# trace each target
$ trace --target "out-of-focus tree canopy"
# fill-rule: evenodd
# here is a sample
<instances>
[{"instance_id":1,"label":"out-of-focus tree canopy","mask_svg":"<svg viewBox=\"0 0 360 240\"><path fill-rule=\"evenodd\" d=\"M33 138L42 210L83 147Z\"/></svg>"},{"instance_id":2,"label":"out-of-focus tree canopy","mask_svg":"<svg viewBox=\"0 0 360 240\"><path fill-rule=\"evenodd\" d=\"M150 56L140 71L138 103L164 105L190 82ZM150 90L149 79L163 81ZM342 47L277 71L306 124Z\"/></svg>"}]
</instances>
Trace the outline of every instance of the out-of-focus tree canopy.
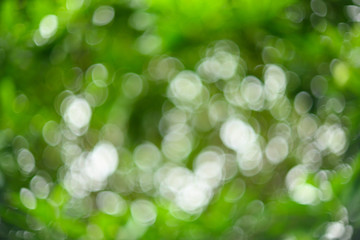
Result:
<instances>
[{"instance_id":1,"label":"out-of-focus tree canopy","mask_svg":"<svg viewBox=\"0 0 360 240\"><path fill-rule=\"evenodd\" d=\"M360 101L360 1L320 0L257 0L206 1L202 0L59 0L55 1L33 0L2 0L0 4L0 239L285 239L360 239L359 141Z\"/></svg>"}]
</instances>

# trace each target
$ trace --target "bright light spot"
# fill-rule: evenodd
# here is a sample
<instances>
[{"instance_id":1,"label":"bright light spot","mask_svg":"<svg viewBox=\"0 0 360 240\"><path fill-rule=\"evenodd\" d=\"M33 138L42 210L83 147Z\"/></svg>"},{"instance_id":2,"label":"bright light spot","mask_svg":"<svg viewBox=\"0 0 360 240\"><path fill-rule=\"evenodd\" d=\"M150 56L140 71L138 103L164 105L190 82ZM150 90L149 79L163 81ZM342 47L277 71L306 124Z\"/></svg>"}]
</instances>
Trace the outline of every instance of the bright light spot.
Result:
<instances>
[{"instance_id":1,"label":"bright light spot","mask_svg":"<svg viewBox=\"0 0 360 240\"><path fill-rule=\"evenodd\" d=\"M196 158L195 163L195 176L205 182L210 186L214 188L218 186L223 177L223 172L224 160L223 156L218 153L219 152L211 151L205 151L201 153L200 153L198 157Z\"/></svg>"},{"instance_id":2,"label":"bright light spot","mask_svg":"<svg viewBox=\"0 0 360 240\"><path fill-rule=\"evenodd\" d=\"M347 142L346 134L345 133L343 129L337 126L333 126L330 130L330 139L327 140L329 141L328 144L329 148L333 153L338 154L342 154L345 149Z\"/></svg>"},{"instance_id":3,"label":"bright light spot","mask_svg":"<svg viewBox=\"0 0 360 240\"><path fill-rule=\"evenodd\" d=\"M60 142L61 138L61 131L58 125L55 121L48 121L44 126L42 130L42 132L44 139L48 145L52 146L56 146Z\"/></svg>"},{"instance_id":4,"label":"bright light spot","mask_svg":"<svg viewBox=\"0 0 360 240\"><path fill-rule=\"evenodd\" d=\"M193 182L194 181L194 177L192 173L192 172L185 168L181 167L171 167L168 169L163 169L161 170L165 171L164 175L159 179L158 180L161 186L160 188L161 194L165 197L169 199L174 199L175 197L181 189L189 183Z\"/></svg>"},{"instance_id":5,"label":"bright light spot","mask_svg":"<svg viewBox=\"0 0 360 240\"><path fill-rule=\"evenodd\" d=\"M134 160L136 164L140 169L145 170L150 170L155 168L160 162L162 157L160 152L156 146L154 144L150 143L144 143L144 144L137 146L135 150L134 151Z\"/></svg>"},{"instance_id":6,"label":"bright light spot","mask_svg":"<svg viewBox=\"0 0 360 240\"><path fill-rule=\"evenodd\" d=\"M65 121L69 127L72 131L74 133L78 135L81 135L85 132L81 131L85 128L86 130L88 125L89 124L92 112L90 107L87 101L84 99L76 97L72 97L69 101L68 105L63 116Z\"/></svg>"},{"instance_id":7,"label":"bright light spot","mask_svg":"<svg viewBox=\"0 0 360 240\"><path fill-rule=\"evenodd\" d=\"M113 19L115 15L115 11L113 7L109 6L99 6L95 11L93 15L92 21L94 25L101 26L103 26L109 24Z\"/></svg>"},{"instance_id":8,"label":"bright light spot","mask_svg":"<svg viewBox=\"0 0 360 240\"><path fill-rule=\"evenodd\" d=\"M319 149L321 150L325 150L327 148L328 144L328 139L330 138L330 134L329 127L328 125L323 125L317 130L316 137L316 143Z\"/></svg>"},{"instance_id":9,"label":"bright light spot","mask_svg":"<svg viewBox=\"0 0 360 240\"><path fill-rule=\"evenodd\" d=\"M339 222L332 222L327 225L327 227L325 237L328 239L341 239L345 232L345 227L343 223Z\"/></svg>"},{"instance_id":10,"label":"bright light spot","mask_svg":"<svg viewBox=\"0 0 360 240\"><path fill-rule=\"evenodd\" d=\"M305 183L307 178L307 172L305 166L301 165L298 165L294 167L289 171L288 171L285 182L287 187L290 191L294 190L296 186L300 185Z\"/></svg>"},{"instance_id":11,"label":"bright light spot","mask_svg":"<svg viewBox=\"0 0 360 240\"><path fill-rule=\"evenodd\" d=\"M174 202L179 208L188 213L193 214L201 212L203 209L209 202L212 196L212 190L218 185L222 178L223 161L223 157L219 152L209 150L200 154L196 160L194 168L195 168L195 174L187 168L168 165L166 165L156 172L156 180L160 187L160 192L162 196Z\"/></svg>"},{"instance_id":12,"label":"bright light spot","mask_svg":"<svg viewBox=\"0 0 360 240\"><path fill-rule=\"evenodd\" d=\"M237 69L238 62L238 58L230 53L229 53L225 51L219 51L215 52L214 56L207 58L199 65L198 70L199 74L205 76L205 81L212 82L216 81L220 79L230 79L235 73Z\"/></svg>"},{"instance_id":13,"label":"bright light spot","mask_svg":"<svg viewBox=\"0 0 360 240\"><path fill-rule=\"evenodd\" d=\"M312 185L305 183L303 184L297 185L290 193L292 199L300 204L306 205L315 204L318 202L319 195L320 193L318 189Z\"/></svg>"},{"instance_id":14,"label":"bright light spot","mask_svg":"<svg viewBox=\"0 0 360 240\"><path fill-rule=\"evenodd\" d=\"M49 195L50 189L49 183L42 177L37 175L33 177L30 183L30 188L37 198L44 199Z\"/></svg>"},{"instance_id":15,"label":"bright light spot","mask_svg":"<svg viewBox=\"0 0 360 240\"><path fill-rule=\"evenodd\" d=\"M40 23L39 30L41 37L45 38L46 39L52 37L56 33L58 26L58 19L56 15L47 15L42 19Z\"/></svg>"},{"instance_id":16,"label":"bright light spot","mask_svg":"<svg viewBox=\"0 0 360 240\"><path fill-rule=\"evenodd\" d=\"M201 80L200 79L195 73L188 71L185 71L181 72L171 81L170 86L170 95L174 97L178 100L182 102L189 102L193 101L200 95L202 88Z\"/></svg>"},{"instance_id":17,"label":"bright light spot","mask_svg":"<svg viewBox=\"0 0 360 240\"><path fill-rule=\"evenodd\" d=\"M296 202L300 204L307 205L313 205L318 203L321 195L322 194L320 190L313 186L313 185L306 183L307 174L304 166L300 165L298 165L289 171L286 177L286 184L289 190L290 197Z\"/></svg>"},{"instance_id":18,"label":"bright light spot","mask_svg":"<svg viewBox=\"0 0 360 240\"><path fill-rule=\"evenodd\" d=\"M342 154L345 150L347 145L347 140L346 135L343 129L339 126L335 124L331 125L324 125L319 128L316 133L316 143L320 150L324 150L327 148L333 153L338 155Z\"/></svg>"},{"instance_id":19,"label":"bright light spot","mask_svg":"<svg viewBox=\"0 0 360 240\"><path fill-rule=\"evenodd\" d=\"M265 89L266 95L268 100L272 101L276 99L281 95L284 93L286 86L287 82L285 74L283 70L279 67L275 65L267 65L264 75L265 83Z\"/></svg>"},{"instance_id":20,"label":"bright light spot","mask_svg":"<svg viewBox=\"0 0 360 240\"><path fill-rule=\"evenodd\" d=\"M220 135L221 139L226 146L235 151L242 153L246 151L256 140L257 136L251 126L241 120L237 119L230 119L223 124L220 131Z\"/></svg>"},{"instance_id":21,"label":"bright light spot","mask_svg":"<svg viewBox=\"0 0 360 240\"><path fill-rule=\"evenodd\" d=\"M126 209L126 203L118 194L108 191L99 192L96 198L96 203L99 209L103 212L110 215L122 215L125 213Z\"/></svg>"},{"instance_id":22,"label":"bright light spot","mask_svg":"<svg viewBox=\"0 0 360 240\"><path fill-rule=\"evenodd\" d=\"M69 171L65 174L64 181L64 185L71 195L80 198L88 195L89 192L94 191L98 191L104 188L107 178L116 170L118 162L118 156L117 151L113 145L107 142L99 142L91 152L87 154L85 152L72 161L69 167Z\"/></svg>"},{"instance_id":23,"label":"bright light spot","mask_svg":"<svg viewBox=\"0 0 360 240\"><path fill-rule=\"evenodd\" d=\"M118 164L118 156L116 148L110 143L105 142L101 142L96 145L94 149L87 157L87 163L84 167L83 171L89 178L98 181L103 181L115 171Z\"/></svg>"},{"instance_id":24,"label":"bright light spot","mask_svg":"<svg viewBox=\"0 0 360 240\"><path fill-rule=\"evenodd\" d=\"M277 137L272 138L267 145L265 151L265 153L269 161L274 164L277 164L281 162L287 157L288 153L288 145L286 139L282 138L284 137L277 136Z\"/></svg>"},{"instance_id":25,"label":"bright light spot","mask_svg":"<svg viewBox=\"0 0 360 240\"><path fill-rule=\"evenodd\" d=\"M143 82L142 78L138 75L133 73L129 73L125 75L123 79L122 84L123 91L126 96L130 98L134 98L138 97L141 93L143 89Z\"/></svg>"},{"instance_id":26,"label":"bright light spot","mask_svg":"<svg viewBox=\"0 0 360 240\"><path fill-rule=\"evenodd\" d=\"M67 172L64 178L64 185L69 194L77 198L82 198L86 197L91 190L100 190L103 186L103 184L93 183L83 175L80 169L84 168L83 158L79 158L81 159L76 159L74 163L71 167L71 170Z\"/></svg>"},{"instance_id":27,"label":"bright light spot","mask_svg":"<svg viewBox=\"0 0 360 240\"><path fill-rule=\"evenodd\" d=\"M137 200L132 203L130 208L131 210L131 214L133 218L136 222L141 224L144 225L153 225L156 220L157 215L155 205L149 201L145 200Z\"/></svg>"},{"instance_id":28,"label":"bright light spot","mask_svg":"<svg viewBox=\"0 0 360 240\"><path fill-rule=\"evenodd\" d=\"M74 11L72 10L77 10L81 8L84 2L84 0L67 0L66 3L66 8L69 10Z\"/></svg>"},{"instance_id":29,"label":"bright light spot","mask_svg":"<svg viewBox=\"0 0 360 240\"><path fill-rule=\"evenodd\" d=\"M26 208L31 209L35 209L37 205L37 203L36 199L34 195L29 189L25 188L21 188L20 193L20 199L22 203Z\"/></svg>"},{"instance_id":30,"label":"bright light spot","mask_svg":"<svg viewBox=\"0 0 360 240\"><path fill-rule=\"evenodd\" d=\"M307 112L311 109L313 102L313 101L309 93L305 92L301 92L297 94L294 101L295 109L298 114L303 114Z\"/></svg>"},{"instance_id":31,"label":"bright light spot","mask_svg":"<svg viewBox=\"0 0 360 240\"><path fill-rule=\"evenodd\" d=\"M207 205L210 200L211 196L211 192L210 189L207 184L201 183L203 182L193 182L181 189L181 190L178 194L176 200L177 205L183 210L190 213L195 213L199 211L206 205Z\"/></svg>"},{"instance_id":32,"label":"bright light spot","mask_svg":"<svg viewBox=\"0 0 360 240\"><path fill-rule=\"evenodd\" d=\"M17 161L21 170L26 174L28 174L32 172L34 170L35 166L35 160L33 155L29 150L25 149L21 149L17 157Z\"/></svg>"},{"instance_id":33,"label":"bright light spot","mask_svg":"<svg viewBox=\"0 0 360 240\"><path fill-rule=\"evenodd\" d=\"M255 77L251 76L247 76L242 82L241 91L243 97L250 109L255 110L261 110L264 104L263 86L260 80Z\"/></svg>"}]
</instances>

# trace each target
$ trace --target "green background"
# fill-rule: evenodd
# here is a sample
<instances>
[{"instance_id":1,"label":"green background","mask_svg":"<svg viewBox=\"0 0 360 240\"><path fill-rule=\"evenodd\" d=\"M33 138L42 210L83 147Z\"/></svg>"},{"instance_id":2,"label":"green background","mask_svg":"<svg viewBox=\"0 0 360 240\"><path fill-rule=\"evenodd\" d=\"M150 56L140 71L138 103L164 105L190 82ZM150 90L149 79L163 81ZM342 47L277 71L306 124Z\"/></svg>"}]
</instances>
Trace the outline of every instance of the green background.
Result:
<instances>
[{"instance_id":1,"label":"green background","mask_svg":"<svg viewBox=\"0 0 360 240\"><path fill-rule=\"evenodd\" d=\"M5 239L354 239L360 238L360 193L358 189L359 151L360 39L360 1L300 1L198 0L108 0L104 1L86 0L49 1L31 0L2 0L0 4L0 238ZM76 173L84 177L87 160L102 143L111 149L100 154L104 158L115 148L118 162L101 180L100 186L85 181L85 186L76 187L76 181L66 183L67 174L72 174L77 156L86 158ZM215 166L203 171L206 181L216 181L212 186L182 182L186 174L202 179L196 173L200 154L210 151L219 154L222 166L220 173ZM233 128L228 133L247 148L247 134L254 134L259 151L253 152L238 145L231 147L222 133L231 119L251 132L240 135ZM77 122L66 118L79 115L65 112L76 99L84 101L91 111L90 122L76 127ZM275 71L275 82L282 77L287 80L285 89L273 93L267 79L270 69ZM168 193L169 185L169 168L181 171L178 190ZM246 167L243 159L251 159L251 153L260 155L258 165ZM140 146L150 146L153 151L138 155ZM185 192L183 184L192 187L197 186L199 191ZM150 160L149 167L137 162L138 158ZM112 196L102 206L100 196ZM275 135L285 142L277 142L269 144ZM203 189L210 189L201 204ZM97 173L85 175L90 182ZM275 158L285 151L285 157Z\"/></svg>"}]
</instances>

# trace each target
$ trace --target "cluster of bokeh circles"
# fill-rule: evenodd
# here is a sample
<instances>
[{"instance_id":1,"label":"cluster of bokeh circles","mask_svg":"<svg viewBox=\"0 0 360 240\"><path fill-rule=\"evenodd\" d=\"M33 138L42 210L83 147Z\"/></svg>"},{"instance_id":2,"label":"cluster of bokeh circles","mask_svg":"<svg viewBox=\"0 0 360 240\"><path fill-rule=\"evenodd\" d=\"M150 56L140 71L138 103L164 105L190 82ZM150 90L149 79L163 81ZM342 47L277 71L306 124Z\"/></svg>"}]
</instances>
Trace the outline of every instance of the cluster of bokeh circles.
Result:
<instances>
[{"instance_id":1,"label":"cluster of bokeh circles","mask_svg":"<svg viewBox=\"0 0 360 240\"><path fill-rule=\"evenodd\" d=\"M146 59L141 71L135 72L114 64L117 53L110 52L111 57L95 57L88 62L82 58L79 65L66 63L70 55L83 45L100 56L104 48L98 47L110 42L105 29L116 20L118 7L107 5L92 7L91 19L87 19L89 31L77 32L84 23L70 23L77 12L92 5L88 0L67 0L64 9L55 14L44 15L31 35L31 47L40 49L55 45L47 55L53 70L47 76L52 79L62 79L51 108L57 117L48 117L38 114L31 120L39 126L40 132L31 126L32 135L40 137L44 147L40 150L21 134L14 136L10 128L1 132L3 139L10 139L12 152L1 155L0 187L4 185L8 178L19 176L21 183L7 198L15 206L26 213L24 230L12 230L9 236L25 239L47 238L51 235L55 239L77 238L82 239L159 239L169 234L169 238L206 239L205 228L198 230L195 225L217 224L228 232L216 233L228 239L248 239L281 223L275 212L293 207L311 215L318 209L328 210L325 222L317 223L315 236L319 239L350 239L354 230L350 223L348 211L336 194L332 180L345 184L352 178L353 168L344 158L350 145L349 120L345 114L346 100L341 93L329 94L330 84L342 88L349 82L351 66L358 66L358 47L348 51L348 61L336 59L321 64L318 72L304 81L294 66L288 63L296 58L296 49L289 40L266 34L255 44L259 50L251 63L250 49L242 49L243 45L228 39L204 42L191 64L175 54L163 54L164 43L155 26L157 15L147 12L144 1L127 1L131 12L127 25L134 31L142 32L133 43L138 58ZM328 6L321 0L311 0L310 4L311 16L306 15L302 4L294 4L284 10L285 18L293 24L301 24L306 17L314 31L323 35L324 44L332 40L326 34L328 23ZM31 97L20 93L13 101L13 111L20 113L31 103ZM354 5L346 6L346 13L353 22L359 22L360 4L355 1ZM297 239L294 232L280 233L283 239ZM62 30L71 36L59 40ZM183 236L179 231L189 226L189 232ZM340 31L347 27L339 25Z\"/></svg>"}]
</instances>

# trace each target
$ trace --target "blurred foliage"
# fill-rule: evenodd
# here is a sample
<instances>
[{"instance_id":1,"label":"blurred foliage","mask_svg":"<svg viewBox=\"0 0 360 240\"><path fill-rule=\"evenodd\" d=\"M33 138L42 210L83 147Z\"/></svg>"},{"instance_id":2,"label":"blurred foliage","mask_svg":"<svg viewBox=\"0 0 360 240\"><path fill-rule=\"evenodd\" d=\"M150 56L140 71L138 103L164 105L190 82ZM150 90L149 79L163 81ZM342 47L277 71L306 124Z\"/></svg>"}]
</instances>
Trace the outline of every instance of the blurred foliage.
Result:
<instances>
[{"instance_id":1,"label":"blurred foliage","mask_svg":"<svg viewBox=\"0 0 360 240\"><path fill-rule=\"evenodd\" d=\"M212 1L194 0L63 0L51 1L29 0L2 0L0 7L0 239L292 239L360 239L359 143L360 49L360 1L288 0L277 1L223 0Z\"/></svg>"}]
</instances>

